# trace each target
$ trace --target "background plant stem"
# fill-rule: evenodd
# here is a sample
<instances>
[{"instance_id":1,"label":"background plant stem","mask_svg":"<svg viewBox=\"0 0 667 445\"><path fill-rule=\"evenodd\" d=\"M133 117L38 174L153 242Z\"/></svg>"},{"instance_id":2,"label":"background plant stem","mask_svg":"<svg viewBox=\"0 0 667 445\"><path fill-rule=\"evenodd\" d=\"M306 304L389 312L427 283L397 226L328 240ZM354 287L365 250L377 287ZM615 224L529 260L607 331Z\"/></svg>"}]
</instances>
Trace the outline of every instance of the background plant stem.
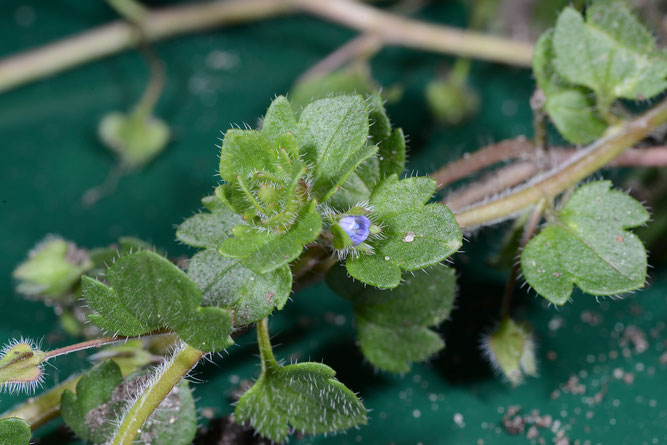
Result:
<instances>
[{"instance_id":1,"label":"background plant stem","mask_svg":"<svg viewBox=\"0 0 667 445\"><path fill-rule=\"evenodd\" d=\"M533 48L532 44L404 18L349 0L224 0L170 7L153 11L148 11L143 19L143 30L148 41L155 41L182 34L200 31L224 25L250 22L295 12L307 12L361 31L373 33L385 44L404 46L441 53L451 54L527 67L530 63ZM133 26L125 21L117 21L44 46L0 60L0 93L27 83L136 46L139 38Z\"/></svg>"}]
</instances>

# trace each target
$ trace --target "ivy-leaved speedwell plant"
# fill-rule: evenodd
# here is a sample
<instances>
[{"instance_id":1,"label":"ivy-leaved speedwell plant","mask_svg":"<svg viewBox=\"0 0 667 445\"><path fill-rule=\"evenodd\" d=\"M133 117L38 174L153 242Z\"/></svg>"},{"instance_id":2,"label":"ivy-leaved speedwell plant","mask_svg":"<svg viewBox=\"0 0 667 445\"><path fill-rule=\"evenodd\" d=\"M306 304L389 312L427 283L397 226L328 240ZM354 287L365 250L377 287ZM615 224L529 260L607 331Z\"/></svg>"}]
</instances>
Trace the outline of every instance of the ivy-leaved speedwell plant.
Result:
<instances>
[{"instance_id":1,"label":"ivy-leaved speedwell plant","mask_svg":"<svg viewBox=\"0 0 667 445\"><path fill-rule=\"evenodd\" d=\"M434 198L438 185L434 178L405 175L406 142L402 130L392 126L379 94L339 94L312 101L301 109L281 95L272 101L258 129L229 129L223 137L218 168L222 183L202 201L203 211L183 221L176 230L177 239L197 250L187 262L176 263L147 243L126 237L113 246L87 250L56 236L47 237L14 272L20 293L55 304L69 333L92 337L83 343L48 351L27 340L10 341L0 355L0 385L9 391L35 388L43 378L44 364L60 355L91 347L102 347L94 367L56 388L62 418L79 437L93 443L191 443L196 432L196 406L184 377L206 355L225 350L253 324L257 331L261 369L257 380L238 398L234 420L274 442L284 442L292 432L328 435L367 423L368 411L358 396L335 377L335 371L323 363L281 363L274 355L270 341L268 317L288 304L290 294L306 271L313 271L353 305L361 354L377 369L395 373L409 372L413 363L428 360L446 346L436 327L450 316L457 289L455 268L442 264L462 247L464 230L519 215L512 250L522 256L511 277L521 273L531 288L556 306L569 302L574 286L594 296L614 296L641 288L646 280L646 251L632 229L646 223L650 215L640 203L603 180L576 185L667 120L667 105L661 104L633 119L618 110L616 100L653 98L666 88L667 62L641 24L622 4L595 3L583 15L567 7L537 44L533 65L537 83L545 96L544 111L567 141L592 144L518 189L455 213ZM512 320L507 303L497 326L483 338L484 352L494 367L513 385L537 373L534 341L529 323ZM29 424L10 414L0 421L0 432L19 444L29 441ZM604 72L581 55L592 51L607 66ZM132 338L124 345L109 346L115 342Z\"/></svg>"}]
</instances>

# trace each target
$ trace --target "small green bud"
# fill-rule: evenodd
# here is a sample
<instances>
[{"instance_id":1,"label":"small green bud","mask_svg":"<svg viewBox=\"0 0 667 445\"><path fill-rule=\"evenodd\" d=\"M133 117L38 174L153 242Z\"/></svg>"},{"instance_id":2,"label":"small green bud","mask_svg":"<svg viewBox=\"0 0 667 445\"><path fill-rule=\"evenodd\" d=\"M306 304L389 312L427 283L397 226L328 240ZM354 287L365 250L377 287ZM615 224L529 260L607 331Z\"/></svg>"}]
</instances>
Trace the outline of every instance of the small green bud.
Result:
<instances>
[{"instance_id":1,"label":"small green bud","mask_svg":"<svg viewBox=\"0 0 667 445\"><path fill-rule=\"evenodd\" d=\"M516 323L508 318L501 322L497 329L490 333L483 341L483 347L485 354L493 367L505 376L513 386L517 386L522 382L524 375L537 376L537 368L535 356L535 344L532 335L532 330L527 323Z\"/></svg>"},{"instance_id":2,"label":"small green bud","mask_svg":"<svg viewBox=\"0 0 667 445\"><path fill-rule=\"evenodd\" d=\"M43 376L43 370L41 366L46 357L45 353L37 349L35 345L22 339L13 342L3 348L0 360L0 388L7 388L10 392L26 390L29 391L41 383Z\"/></svg>"},{"instance_id":3,"label":"small green bud","mask_svg":"<svg viewBox=\"0 0 667 445\"><path fill-rule=\"evenodd\" d=\"M31 252L28 259L14 270L13 277L20 281L16 291L29 296L43 296L51 298L60 298L69 295L74 285L78 283L82 274L91 269L93 265L86 251L78 248L72 243L58 237L50 236L38 244Z\"/></svg>"},{"instance_id":4,"label":"small green bud","mask_svg":"<svg viewBox=\"0 0 667 445\"><path fill-rule=\"evenodd\" d=\"M268 206L275 205L277 204L280 198L280 192L273 186L269 184L262 184L257 191L257 196L261 202Z\"/></svg>"},{"instance_id":5,"label":"small green bud","mask_svg":"<svg viewBox=\"0 0 667 445\"><path fill-rule=\"evenodd\" d=\"M448 79L443 80L435 80L429 83L426 90L426 98L430 109L436 120L447 125L455 125L459 124L478 111L479 103L479 99L476 93L465 84Z\"/></svg>"},{"instance_id":6,"label":"small green bud","mask_svg":"<svg viewBox=\"0 0 667 445\"><path fill-rule=\"evenodd\" d=\"M102 142L117 154L124 165L131 168L139 168L151 161L165 148L169 140L169 128L164 121L151 117L146 118L143 114L125 114L117 112L113 112L104 116L99 126L99 136Z\"/></svg>"}]
</instances>

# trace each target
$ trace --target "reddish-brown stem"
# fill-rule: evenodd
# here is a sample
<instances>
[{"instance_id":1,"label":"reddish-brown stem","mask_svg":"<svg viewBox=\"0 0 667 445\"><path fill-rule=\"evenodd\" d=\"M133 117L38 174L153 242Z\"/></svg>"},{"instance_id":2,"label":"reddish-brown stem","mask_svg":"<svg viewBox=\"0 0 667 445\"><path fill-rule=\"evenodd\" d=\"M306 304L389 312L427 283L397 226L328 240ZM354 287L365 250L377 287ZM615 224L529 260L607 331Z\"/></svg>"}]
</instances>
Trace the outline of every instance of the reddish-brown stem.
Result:
<instances>
[{"instance_id":1,"label":"reddish-brown stem","mask_svg":"<svg viewBox=\"0 0 667 445\"><path fill-rule=\"evenodd\" d=\"M463 209L499 192L518 185L533 177L539 170L539 159L517 162L501 168L485 176L481 180L462 189L451 193L442 201L454 211ZM629 149L608 165L614 167L667 167L667 146L655 146L657 147ZM576 153L578 149L559 147L549 149L548 156L553 165L565 162ZM461 170L465 169L471 173L499 162L491 162L483 165L475 160L469 164L465 158L448 165L458 164ZM526 159L531 152L527 151L522 152L517 149L517 158ZM495 146L495 145L481 149L477 154ZM441 169L437 173L445 170ZM504 153L508 154L509 150ZM471 159L472 155L467 159Z\"/></svg>"},{"instance_id":2,"label":"reddish-brown stem","mask_svg":"<svg viewBox=\"0 0 667 445\"><path fill-rule=\"evenodd\" d=\"M356 59L366 59L371 57L382 48L382 40L371 34L362 34L343 45L311 67L296 80L296 83L324 76L347 64L347 63Z\"/></svg>"},{"instance_id":3,"label":"reddish-brown stem","mask_svg":"<svg viewBox=\"0 0 667 445\"><path fill-rule=\"evenodd\" d=\"M498 193L520 184L524 182L539 171L539 166L536 162L526 161L522 162L513 163L486 175L479 180L461 189L448 194L442 202L448 206L452 211L456 211L472 205Z\"/></svg>"},{"instance_id":4,"label":"reddish-brown stem","mask_svg":"<svg viewBox=\"0 0 667 445\"><path fill-rule=\"evenodd\" d=\"M438 190L442 189L454 182L467 177L471 174L485 168L506 160L516 159L533 151L533 143L522 136L518 138L506 140L485 147L473 153L467 153L460 159L452 162L429 175L436 180L438 184Z\"/></svg>"},{"instance_id":5,"label":"reddish-brown stem","mask_svg":"<svg viewBox=\"0 0 667 445\"><path fill-rule=\"evenodd\" d=\"M46 352L45 360L48 360L60 356L87 349L94 348L118 342L140 337L112 336L108 336L90 340L56 349ZM171 331L165 330L158 330L142 335L142 337L167 334Z\"/></svg>"}]
</instances>

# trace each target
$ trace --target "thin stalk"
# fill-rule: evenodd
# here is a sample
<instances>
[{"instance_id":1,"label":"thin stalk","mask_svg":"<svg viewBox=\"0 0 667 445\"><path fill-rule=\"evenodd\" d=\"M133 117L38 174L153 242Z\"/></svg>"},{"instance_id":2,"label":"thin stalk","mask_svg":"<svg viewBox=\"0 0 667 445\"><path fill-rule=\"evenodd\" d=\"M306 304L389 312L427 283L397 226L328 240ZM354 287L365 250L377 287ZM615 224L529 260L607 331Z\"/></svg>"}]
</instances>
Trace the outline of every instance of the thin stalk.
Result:
<instances>
[{"instance_id":1,"label":"thin stalk","mask_svg":"<svg viewBox=\"0 0 667 445\"><path fill-rule=\"evenodd\" d=\"M520 253L532 237L542 217L545 207L546 199L541 199L534 208L532 213L525 225L524 228L519 246L518 253ZM516 261L511 270L505 289L502 302L502 314L501 316L503 320L510 317L511 301L519 271L520 263Z\"/></svg>"},{"instance_id":2,"label":"thin stalk","mask_svg":"<svg viewBox=\"0 0 667 445\"><path fill-rule=\"evenodd\" d=\"M146 337L149 336L169 334L172 331L164 330L155 330L157 331L150 332L141 336L130 337L122 336L112 336L99 338L86 341L56 349L46 352L44 360L47 360L64 355L79 351L98 347L127 340Z\"/></svg>"},{"instance_id":3,"label":"thin stalk","mask_svg":"<svg viewBox=\"0 0 667 445\"><path fill-rule=\"evenodd\" d=\"M272 368L275 368L279 366L278 362L277 362L273 353L268 326L268 317L255 324L256 325L258 346L259 348L261 363L261 373L262 375Z\"/></svg>"},{"instance_id":4,"label":"thin stalk","mask_svg":"<svg viewBox=\"0 0 667 445\"><path fill-rule=\"evenodd\" d=\"M133 404L123 417L111 443L113 445L132 445L140 430L151 415L164 399L198 362L204 356L203 352L182 343L182 347L178 349L167 363L156 371L155 379Z\"/></svg>"},{"instance_id":5,"label":"thin stalk","mask_svg":"<svg viewBox=\"0 0 667 445\"><path fill-rule=\"evenodd\" d=\"M56 349L49 351L45 353L45 361L57 357L79 351L94 348L127 340L127 337L118 337L112 336L110 337L104 337L90 340Z\"/></svg>"},{"instance_id":6,"label":"thin stalk","mask_svg":"<svg viewBox=\"0 0 667 445\"><path fill-rule=\"evenodd\" d=\"M667 121L667 98L642 115L626 122L622 125L610 128L603 137L571 158L567 162L524 186L507 195L488 202L477 205L457 213L456 217L461 227L467 228L502 220L534 204L542 198L552 198L605 166L634 144L640 141L658 127Z\"/></svg>"}]
</instances>

